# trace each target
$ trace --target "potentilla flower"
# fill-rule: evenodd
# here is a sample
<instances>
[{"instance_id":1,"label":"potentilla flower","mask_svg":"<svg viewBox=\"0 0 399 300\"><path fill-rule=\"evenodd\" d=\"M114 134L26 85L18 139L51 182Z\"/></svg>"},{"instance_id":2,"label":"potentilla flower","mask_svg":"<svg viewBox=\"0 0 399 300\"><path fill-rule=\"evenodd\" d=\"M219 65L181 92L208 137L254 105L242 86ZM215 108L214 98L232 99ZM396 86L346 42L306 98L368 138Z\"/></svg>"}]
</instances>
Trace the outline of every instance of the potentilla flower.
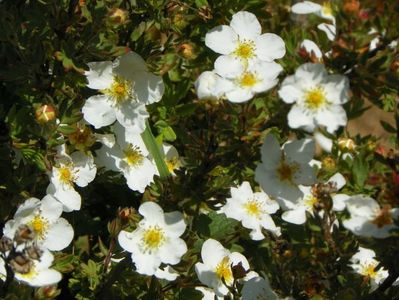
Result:
<instances>
[{"instance_id":1,"label":"potentilla flower","mask_svg":"<svg viewBox=\"0 0 399 300\"><path fill-rule=\"evenodd\" d=\"M122 248L132 254L132 260L136 267L137 273L148 275L163 275L159 277L169 280L174 278L166 277L164 272L172 273L170 269L160 269L161 263L165 264L174 265L180 262L182 255L187 252L187 247L185 243L180 237L185 231L186 225L182 214L177 211L165 213L159 205L153 202L145 202L140 206L138 211L144 217L133 232L121 231L118 237L118 241Z\"/></svg>"},{"instance_id":2,"label":"potentilla flower","mask_svg":"<svg viewBox=\"0 0 399 300\"><path fill-rule=\"evenodd\" d=\"M82 109L85 120L96 128L100 128L112 124L116 120L125 127L136 127L142 131L145 129L145 121L148 116L145 105L157 102L161 99L164 91L164 85L161 77L153 74L148 71L145 61L136 52L130 52L118 58L113 62L109 61L88 63L90 70L86 72L89 88L99 90L102 95L96 95L87 99Z\"/></svg>"},{"instance_id":3,"label":"potentilla flower","mask_svg":"<svg viewBox=\"0 0 399 300\"><path fill-rule=\"evenodd\" d=\"M153 161L149 157L149 153L140 134L136 131L130 131L129 128L124 128L120 125L116 123L113 127L113 130L116 136L116 143L111 147L104 145L100 149L96 151L97 156L96 160L99 166L104 166L106 169L122 173L124 176L130 189L143 193L145 189L153 180L154 175L158 174L157 169Z\"/></svg>"},{"instance_id":4,"label":"potentilla flower","mask_svg":"<svg viewBox=\"0 0 399 300\"><path fill-rule=\"evenodd\" d=\"M231 198L227 198L226 204L220 208L219 213L225 213L227 217L235 219L242 222L243 226L252 230L250 235L253 240L260 240L266 238L262 233L262 228L263 228L277 235L280 235L280 228L276 226L270 215L276 212L280 208L277 202L272 200L263 192L253 192L249 182L245 181L237 188L232 187L230 190L231 194Z\"/></svg>"},{"instance_id":5,"label":"potentilla flower","mask_svg":"<svg viewBox=\"0 0 399 300\"><path fill-rule=\"evenodd\" d=\"M67 247L73 239L74 232L72 227L66 219L60 217L64 206L50 195L46 195L41 201L36 198L30 198L18 207L13 219L7 222L3 230L4 235L11 239L13 239L18 228L22 225L26 225L33 230L35 243L41 247L46 248L52 251L59 251Z\"/></svg>"},{"instance_id":6,"label":"potentilla flower","mask_svg":"<svg viewBox=\"0 0 399 300\"><path fill-rule=\"evenodd\" d=\"M223 76L227 71L224 69L228 66L232 69L238 69L238 72L242 71L249 65L258 60L269 62L281 58L285 55L285 45L283 40L275 34L271 33L261 34L261 26L255 15L249 12L241 11L233 15L229 26L225 25L221 25L214 28L205 35L205 44L215 52L222 54L215 62L215 72Z\"/></svg>"},{"instance_id":7,"label":"potentilla flower","mask_svg":"<svg viewBox=\"0 0 399 300\"><path fill-rule=\"evenodd\" d=\"M233 87L233 83L230 81L220 76L213 71L206 71L202 72L195 82L196 93L199 99L208 100L218 100L224 97L226 92L231 90Z\"/></svg>"},{"instance_id":8,"label":"potentilla flower","mask_svg":"<svg viewBox=\"0 0 399 300\"><path fill-rule=\"evenodd\" d=\"M307 218L306 213L308 213L313 216L317 211L317 206L320 202L320 200L314 192L314 186L305 186L299 185L299 188L303 194L303 197L296 203L289 201L281 200L281 205L284 210L286 210L282 215L282 219L287 222L299 225L305 223ZM346 182L344 177L339 173L337 173L329 179L326 183L332 185L336 191L340 189L344 186ZM340 194L332 193L331 196L333 202L335 206L342 210L344 209L345 205L344 201L350 197L350 196L344 194Z\"/></svg>"},{"instance_id":9,"label":"potentilla flower","mask_svg":"<svg viewBox=\"0 0 399 300\"><path fill-rule=\"evenodd\" d=\"M350 260L352 264L350 265L355 271L357 273L363 276L366 281L370 284L370 292L376 290L381 283L387 278L389 274L387 270L382 267L377 269L378 264L379 266L379 262L375 258L376 254L373 250L364 248L363 247L359 247L358 251Z\"/></svg>"},{"instance_id":10,"label":"potentilla flower","mask_svg":"<svg viewBox=\"0 0 399 300\"><path fill-rule=\"evenodd\" d=\"M223 297L229 293L227 286L232 286L234 279L232 269L231 268L240 264L245 270L249 270L249 265L247 259L241 254L237 252L231 252L223 247L219 242L213 239L207 239L202 246L201 252L201 256L203 263L199 262L195 264L195 270L200 281L204 284L213 289L217 297Z\"/></svg>"},{"instance_id":11,"label":"potentilla flower","mask_svg":"<svg viewBox=\"0 0 399 300\"><path fill-rule=\"evenodd\" d=\"M165 143L164 142L162 148L164 155L164 160L167 167L169 171L172 175L176 175L174 171L182 167L184 162L182 158L180 158L177 149L173 146L169 144Z\"/></svg>"},{"instance_id":12,"label":"potentilla flower","mask_svg":"<svg viewBox=\"0 0 399 300\"><path fill-rule=\"evenodd\" d=\"M325 126L328 132L333 133L341 126L345 126L347 122L347 116L342 104L346 103L349 99L349 82L346 76L338 75L328 75L323 64L318 64L307 63L300 66L297 70L294 75L286 77L279 91L279 95L283 101L290 104L294 103L288 115L288 123L291 128L300 128L310 132L313 132L317 126Z\"/></svg>"},{"instance_id":13,"label":"potentilla flower","mask_svg":"<svg viewBox=\"0 0 399 300\"><path fill-rule=\"evenodd\" d=\"M281 150L277 139L270 133L266 138L261 149L262 163L258 164L255 173L255 179L266 193L271 196L276 198L278 201L283 200L294 202L298 202L303 197L303 193L299 189L298 185L310 185L315 183L315 171L309 164L313 157L314 153L314 142L310 139L305 139L297 140L285 143Z\"/></svg>"},{"instance_id":14,"label":"potentilla flower","mask_svg":"<svg viewBox=\"0 0 399 300\"><path fill-rule=\"evenodd\" d=\"M254 272L257 276L250 276L246 279L242 289L241 294L243 300L259 300L264 299L271 300L275 300L280 299L271 288L270 284L268 279L261 277Z\"/></svg>"},{"instance_id":15,"label":"potentilla flower","mask_svg":"<svg viewBox=\"0 0 399 300\"><path fill-rule=\"evenodd\" d=\"M80 187L84 187L94 180L97 170L93 157L89 154L87 155L79 151L77 151L69 155L65 152L65 145L63 145L58 148L58 153L55 158L55 163L50 174L50 183L47 189L47 193L52 195L63 204L63 210L67 212L75 210L80 210L81 204L81 197L74 187L75 184Z\"/></svg>"},{"instance_id":16,"label":"potentilla flower","mask_svg":"<svg viewBox=\"0 0 399 300\"><path fill-rule=\"evenodd\" d=\"M390 236L390 230L398 228L394 223L394 219L398 217L399 211L398 209L392 209L389 205L385 205L381 208L379 204L373 199L365 195L355 195L345 201L346 207L350 214L350 218L343 221L344 228L345 227L356 235L367 237L382 238L386 238Z\"/></svg>"},{"instance_id":17,"label":"potentilla flower","mask_svg":"<svg viewBox=\"0 0 399 300\"><path fill-rule=\"evenodd\" d=\"M268 62L258 61L255 63L250 65L246 68L237 72L237 71L232 68L232 65L223 65L224 74L220 74L231 82L231 88L225 92L225 95L228 100L235 103L241 103L249 100L254 97L255 94L267 91L273 87L278 83L278 76L282 70L282 67L278 64L274 62Z\"/></svg>"},{"instance_id":18,"label":"potentilla flower","mask_svg":"<svg viewBox=\"0 0 399 300\"><path fill-rule=\"evenodd\" d=\"M336 33L336 21L333 12L332 6L330 1L325 1L322 5L309 1L305 1L294 4L291 9L293 13L300 14L315 14L325 19L330 20L333 24L322 23L318 25L318 29L319 29L326 33L329 40L334 40Z\"/></svg>"},{"instance_id":19,"label":"potentilla flower","mask_svg":"<svg viewBox=\"0 0 399 300\"><path fill-rule=\"evenodd\" d=\"M50 251L44 248L39 259L32 259L29 269L25 272L21 273L14 269L15 277L16 280L34 287L46 286L58 283L62 279L61 273L55 270L50 268L53 262L54 258Z\"/></svg>"}]
</instances>

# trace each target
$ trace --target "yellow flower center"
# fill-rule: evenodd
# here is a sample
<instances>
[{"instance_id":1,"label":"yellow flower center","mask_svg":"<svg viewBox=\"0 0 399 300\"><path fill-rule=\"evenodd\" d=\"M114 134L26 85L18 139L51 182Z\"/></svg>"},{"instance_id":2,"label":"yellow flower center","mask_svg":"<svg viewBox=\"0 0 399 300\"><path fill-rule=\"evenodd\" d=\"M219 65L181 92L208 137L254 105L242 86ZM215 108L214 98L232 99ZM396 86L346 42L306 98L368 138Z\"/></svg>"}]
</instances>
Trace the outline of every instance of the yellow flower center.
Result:
<instances>
[{"instance_id":1,"label":"yellow flower center","mask_svg":"<svg viewBox=\"0 0 399 300\"><path fill-rule=\"evenodd\" d=\"M33 278L37 276L38 274L38 273L33 263L30 267L29 271L25 273L19 273L19 276L23 278L23 279L27 279L28 280Z\"/></svg>"},{"instance_id":2,"label":"yellow flower center","mask_svg":"<svg viewBox=\"0 0 399 300\"><path fill-rule=\"evenodd\" d=\"M165 159L165 163L170 173L172 173L176 168L177 170L178 166L179 162L177 157L173 157L172 159Z\"/></svg>"},{"instance_id":3,"label":"yellow flower center","mask_svg":"<svg viewBox=\"0 0 399 300\"><path fill-rule=\"evenodd\" d=\"M308 211L312 211L314 207L318 202L318 198L310 194L305 196L304 203Z\"/></svg>"},{"instance_id":4,"label":"yellow flower center","mask_svg":"<svg viewBox=\"0 0 399 300\"><path fill-rule=\"evenodd\" d=\"M278 177L280 180L281 181L286 181L291 183L293 182L293 178L295 174L299 169L299 166L296 164L290 164L286 163L283 159L282 161L281 159L280 164L276 170L277 172Z\"/></svg>"},{"instance_id":5,"label":"yellow flower center","mask_svg":"<svg viewBox=\"0 0 399 300\"><path fill-rule=\"evenodd\" d=\"M143 162L144 158L143 154L142 153L138 147L131 144L129 144L129 145L124 151L125 156L127 163L131 166L137 166L141 164Z\"/></svg>"},{"instance_id":6,"label":"yellow flower center","mask_svg":"<svg viewBox=\"0 0 399 300\"><path fill-rule=\"evenodd\" d=\"M256 76L256 74L248 72L244 72L242 76L240 77L238 81L240 86L246 88L252 87L256 84L257 84L259 80L258 79Z\"/></svg>"},{"instance_id":7,"label":"yellow flower center","mask_svg":"<svg viewBox=\"0 0 399 300\"><path fill-rule=\"evenodd\" d=\"M228 256L225 256L222 260L216 267L215 273L220 280L224 280L226 284L230 285L233 281L233 276L232 271L230 265L230 261Z\"/></svg>"},{"instance_id":8,"label":"yellow flower center","mask_svg":"<svg viewBox=\"0 0 399 300\"><path fill-rule=\"evenodd\" d=\"M381 228L387 225L393 224L393 220L391 214L391 209L390 205L384 205L380 211L378 212L376 216L372 222L374 224L379 228Z\"/></svg>"},{"instance_id":9,"label":"yellow flower center","mask_svg":"<svg viewBox=\"0 0 399 300\"><path fill-rule=\"evenodd\" d=\"M145 248L149 250L154 250L159 249L159 247L163 244L165 240L165 236L163 230L158 226L153 226L155 227L151 227L144 232L143 236L143 240Z\"/></svg>"},{"instance_id":10,"label":"yellow flower center","mask_svg":"<svg viewBox=\"0 0 399 300\"><path fill-rule=\"evenodd\" d=\"M377 265L377 263L373 263L373 262L366 264L362 265L361 275L371 278L375 278L377 275L377 273L375 269Z\"/></svg>"},{"instance_id":11,"label":"yellow flower center","mask_svg":"<svg viewBox=\"0 0 399 300\"><path fill-rule=\"evenodd\" d=\"M135 99L135 97L133 93L133 83L130 81L123 78L119 76L115 76L111 85L109 88L102 91L105 94L109 96L114 100L116 104L119 104L129 99Z\"/></svg>"},{"instance_id":12,"label":"yellow flower center","mask_svg":"<svg viewBox=\"0 0 399 300\"><path fill-rule=\"evenodd\" d=\"M244 40L243 42L239 42L234 52L234 55L241 59L246 60L255 56L255 43L252 41L246 41Z\"/></svg>"},{"instance_id":13,"label":"yellow flower center","mask_svg":"<svg viewBox=\"0 0 399 300\"><path fill-rule=\"evenodd\" d=\"M41 216L40 215L36 215L29 223L28 225L30 225L33 229L36 235L39 239L44 239L46 233L49 225L49 222Z\"/></svg>"},{"instance_id":14,"label":"yellow flower center","mask_svg":"<svg viewBox=\"0 0 399 300\"><path fill-rule=\"evenodd\" d=\"M254 200L256 199L250 199L252 200L248 200L244 205L243 204L244 208L248 214L257 218L261 218L260 217L263 211L261 205L260 201Z\"/></svg>"},{"instance_id":15,"label":"yellow flower center","mask_svg":"<svg viewBox=\"0 0 399 300\"><path fill-rule=\"evenodd\" d=\"M327 100L325 94L324 89L323 89L319 87L315 87L317 88L309 89L305 94L305 104L309 110L317 110L323 106L327 103Z\"/></svg>"},{"instance_id":16,"label":"yellow flower center","mask_svg":"<svg viewBox=\"0 0 399 300\"><path fill-rule=\"evenodd\" d=\"M73 166L72 164L68 164L66 165L62 165L62 166L58 168L59 178L60 182L67 185L72 185L76 178L75 177L74 171L72 170Z\"/></svg>"},{"instance_id":17,"label":"yellow flower center","mask_svg":"<svg viewBox=\"0 0 399 300\"><path fill-rule=\"evenodd\" d=\"M328 1L326 2L324 2L322 6L322 13L327 16L332 16L333 14L332 6L330 2Z\"/></svg>"}]
</instances>

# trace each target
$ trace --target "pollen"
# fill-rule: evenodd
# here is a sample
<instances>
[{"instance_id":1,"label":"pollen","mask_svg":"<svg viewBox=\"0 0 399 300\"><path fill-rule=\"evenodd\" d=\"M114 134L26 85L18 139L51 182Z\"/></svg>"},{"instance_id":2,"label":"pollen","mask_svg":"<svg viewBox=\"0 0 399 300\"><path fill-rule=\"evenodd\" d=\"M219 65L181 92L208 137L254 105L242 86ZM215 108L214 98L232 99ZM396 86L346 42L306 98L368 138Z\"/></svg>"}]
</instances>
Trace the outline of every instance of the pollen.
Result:
<instances>
[{"instance_id":1,"label":"pollen","mask_svg":"<svg viewBox=\"0 0 399 300\"><path fill-rule=\"evenodd\" d=\"M228 256L225 256L217 266L215 272L219 279L224 281L227 284L231 284L233 281L233 276L232 271L230 265L230 261Z\"/></svg>"},{"instance_id":2,"label":"pollen","mask_svg":"<svg viewBox=\"0 0 399 300\"><path fill-rule=\"evenodd\" d=\"M165 159L165 163L170 173L172 173L176 168L177 170L179 162L178 159L176 157L171 158L173 159Z\"/></svg>"},{"instance_id":3,"label":"pollen","mask_svg":"<svg viewBox=\"0 0 399 300\"><path fill-rule=\"evenodd\" d=\"M131 166L135 167L139 165L143 162L144 158L143 154L142 153L138 147L131 144L129 144L129 145L124 151L125 156L127 163Z\"/></svg>"},{"instance_id":4,"label":"pollen","mask_svg":"<svg viewBox=\"0 0 399 300\"><path fill-rule=\"evenodd\" d=\"M235 50L234 53L238 58L245 60L249 59L255 56L255 43L252 41L246 41L244 40L243 42L239 42L238 45Z\"/></svg>"},{"instance_id":5,"label":"pollen","mask_svg":"<svg viewBox=\"0 0 399 300\"><path fill-rule=\"evenodd\" d=\"M313 110L317 110L324 106L327 102L324 89L323 89L319 87L314 87L316 88L310 89L305 93L305 104L308 109Z\"/></svg>"},{"instance_id":6,"label":"pollen","mask_svg":"<svg viewBox=\"0 0 399 300\"><path fill-rule=\"evenodd\" d=\"M30 225L33 229L36 235L39 239L44 239L45 235L46 235L49 223L48 221L41 216L40 215L36 215L33 219L28 225Z\"/></svg>"},{"instance_id":7,"label":"pollen","mask_svg":"<svg viewBox=\"0 0 399 300\"><path fill-rule=\"evenodd\" d=\"M278 177L280 180L281 181L286 181L291 183L293 182L293 178L295 174L298 170L298 166L295 164L291 164L291 165L287 163L284 160L280 162L280 164L276 170L277 172Z\"/></svg>"},{"instance_id":8,"label":"pollen","mask_svg":"<svg viewBox=\"0 0 399 300\"><path fill-rule=\"evenodd\" d=\"M260 218L261 215L263 211L262 212L261 204L260 202L254 199L252 199L248 201L243 205L244 207L244 208L248 214L257 218Z\"/></svg>"},{"instance_id":9,"label":"pollen","mask_svg":"<svg viewBox=\"0 0 399 300\"><path fill-rule=\"evenodd\" d=\"M362 265L362 267L361 274L369 278L375 278L377 275L377 273L375 269L377 264L372 262L367 264Z\"/></svg>"},{"instance_id":10,"label":"pollen","mask_svg":"<svg viewBox=\"0 0 399 300\"><path fill-rule=\"evenodd\" d=\"M153 226L155 227L151 227L144 232L143 237L143 241L145 249L152 250L160 249L159 248L165 241L165 236L163 230L158 226Z\"/></svg>"},{"instance_id":11,"label":"pollen","mask_svg":"<svg viewBox=\"0 0 399 300\"><path fill-rule=\"evenodd\" d=\"M119 104L129 99L135 99L134 95L133 94L133 83L130 81L123 78L119 76L115 76L111 85L108 89L102 90L103 93L111 97L116 104Z\"/></svg>"},{"instance_id":12,"label":"pollen","mask_svg":"<svg viewBox=\"0 0 399 300\"><path fill-rule=\"evenodd\" d=\"M67 164L69 165L62 165L62 166L58 168L59 178L59 179L63 184L70 185L75 181L75 175L73 170L72 169L72 164Z\"/></svg>"},{"instance_id":13,"label":"pollen","mask_svg":"<svg viewBox=\"0 0 399 300\"><path fill-rule=\"evenodd\" d=\"M254 73L246 72L239 78L239 84L241 87L248 88L252 87L256 84L257 84L259 80L258 79Z\"/></svg>"},{"instance_id":14,"label":"pollen","mask_svg":"<svg viewBox=\"0 0 399 300\"><path fill-rule=\"evenodd\" d=\"M328 1L327 1L323 3L322 8L322 13L327 16L332 16L333 14L332 6L330 2Z\"/></svg>"}]
</instances>

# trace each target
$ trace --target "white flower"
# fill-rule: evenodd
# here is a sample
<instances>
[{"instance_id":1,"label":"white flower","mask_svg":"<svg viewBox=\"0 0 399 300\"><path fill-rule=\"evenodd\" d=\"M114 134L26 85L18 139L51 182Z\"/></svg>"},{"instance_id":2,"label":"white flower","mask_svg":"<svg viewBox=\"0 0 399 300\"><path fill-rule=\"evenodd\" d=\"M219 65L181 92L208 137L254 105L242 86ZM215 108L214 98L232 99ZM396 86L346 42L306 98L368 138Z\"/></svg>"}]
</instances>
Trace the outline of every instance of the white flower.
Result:
<instances>
[{"instance_id":1,"label":"white flower","mask_svg":"<svg viewBox=\"0 0 399 300\"><path fill-rule=\"evenodd\" d=\"M3 232L8 238L13 239L16 231L22 224L27 225L32 228L35 234L35 243L52 251L58 251L67 247L73 239L74 232L72 227L66 219L60 217L63 210L63 205L50 195L46 195L41 201L35 198L30 198L18 207L13 220L8 221L5 225Z\"/></svg>"},{"instance_id":2,"label":"white flower","mask_svg":"<svg viewBox=\"0 0 399 300\"><path fill-rule=\"evenodd\" d=\"M358 251L350 260L352 264L350 265L355 271L357 273L363 276L367 280L369 281L370 285L370 292L376 290L381 283L387 278L389 274L387 270L382 267L377 270L376 269L380 262L375 259L376 253L372 250L361 247L359 247Z\"/></svg>"},{"instance_id":3,"label":"white flower","mask_svg":"<svg viewBox=\"0 0 399 300\"><path fill-rule=\"evenodd\" d=\"M129 128L124 128L117 123L112 127L116 136L116 143L111 147L104 146L95 152L97 155L96 160L99 166L104 166L106 169L118 172L122 172L130 189L143 193L145 189L153 180L154 175L158 174L156 167L151 159L149 159L149 153L140 134L134 131L129 131Z\"/></svg>"},{"instance_id":4,"label":"white flower","mask_svg":"<svg viewBox=\"0 0 399 300\"><path fill-rule=\"evenodd\" d=\"M310 14L312 13L317 15L332 22L332 24L322 23L318 25L318 28L326 33L329 40L334 40L336 33L336 22L331 5L331 1L325 1L322 5L309 1L305 1L294 4L291 9L292 12L298 14Z\"/></svg>"},{"instance_id":5,"label":"white flower","mask_svg":"<svg viewBox=\"0 0 399 300\"><path fill-rule=\"evenodd\" d=\"M250 235L253 240L260 240L266 238L262 233L262 227L270 231L277 235L280 235L280 228L276 226L270 215L276 212L279 207L278 203L270 199L265 193L261 192L253 193L249 182L245 181L237 188L232 187L230 190L231 194L231 198L227 198L226 204L220 208L219 213L225 213L227 217L235 219L241 222L245 228L252 229Z\"/></svg>"},{"instance_id":6,"label":"white flower","mask_svg":"<svg viewBox=\"0 0 399 300\"><path fill-rule=\"evenodd\" d=\"M167 167L169 171L172 175L176 175L174 171L182 167L184 163L183 159L179 157L179 155L176 148L170 144L164 143L163 142L162 149L164 156L164 160Z\"/></svg>"},{"instance_id":7,"label":"white flower","mask_svg":"<svg viewBox=\"0 0 399 300\"><path fill-rule=\"evenodd\" d=\"M346 207L350 214L350 218L343 221L344 228L345 227L356 235L367 237L382 238L390 237L390 231L398 227L394 223L393 219L398 216L399 210L397 209L391 209L389 205L381 207L379 205L375 200L365 195L355 195L345 201Z\"/></svg>"},{"instance_id":8,"label":"white flower","mask_svg":"<svg viewBox=\"0 0 399 300\"><path fill-rule=\"evenodd\" d=\"M275 300L279 299L277 295L275 293L271 288L269 281L267 278L263 278L259 276L255 276L251 278L248 278L245 282L241 292L242 298L242 300L258 300L262 299Z\"/></svg>"},{"instance_id":9,"label":"white flower","mask_svg":"<svg viewBox=\"0 0 399 300\"><path fill-rule=\"evenodd\" d=\"M314 131L316 127L320 125L325 126L328 132L333 133L341 126L345 126L347 122L346 112L341 105L345 103L349 100L349 82L346 76L338 75L328 75L323 65L319 64L306 63L300 66L296 71L294 75L286 77L279 91L279 95L283 101L290 104L294 103L288 115L288 123L291 128L300 128L310 132Z\"/></svg>"},{"instance_id":10,"label":"white flower","mask_svg":"<svg viewBox=\"0 0 399 300\"><path fill-rule=\"evenodd\" d=\"M132 260L135 264L137 272L141 274L159 276L168 280L176 277L169 277L172 272L170 269L160 270L160 263L174 265L180 262L182 255L187 252L187 247L185 243L180 237L184 232L186 227L182 214L176 211L167 213L164 213L161 207L157 204L153 202L145 202L140 206L138 211L143 217L138 226L133 232L121 231L118 237L118 240L121 247L132 254Z\"/></svg>"},{"instance_id":11,"label":"white flower","mask_svg":"<svg viewBox=\"0 0 399 300\"><path fill-rule=\"evenodd\" d=\"M2 257L0 257L0 279L1 281L5 281L7 276L7 272L5 267L5 263Z\"/></svg>"},{"instance_id":12,"label":"white flower","mask_svg":"<svg viewBox=\"0 0 399 300\"><path fill-rule=\"evenodd\" d=\"M282 215L282 219L287 222L299 225L306 223L306 212L310 213L313 216L316 212L315 207L320 201L317 197L312 191L313 187L311 186L305 186L299 185L299 189L303 192L303 197L296 203L292 203L291 201L287 201L281 200L282 207L286 210ZM337 190L341 189L345 184L346 182L344 178L339 172L334 175L327 182L327 184L331 183L335 186ZM345 206L344 201L350 197L343 194L334 194L331 195L334 205L340 209L343 210Z\"/></svg>"},{"instance_id":13,"label":"white flower","mask_svg":"<svg viewBox=\"0 0 399 300\"><path fill-rule=\"evenodd\" d=\"M20 273L15 270L15 279L31 286L35 287L46 286L50 285L55 284L61 280L62 276L58 271L48 268L52 265L54 257L48 249L44 249L42 254L38 260L32 260L33 263L30 269L27 273Z\"/></svg>"},{"instance_id":14,"label":"white flower","mask_svg":"<svg viewBox=\"0 0 399 300\"><path fill-rule=\"evenodd\" d=\"M224 296L218 297L213 290L213 289L202 287L195 287L195 291L196 290L200 291L203 295L202 300L215 300L215 297L218 300L223 300L225 299Z\"/></svg>"},{"instance_id":15,"label":"white flower","mask_svg":"<svg viewBox=\"0 0 399 300\"><path fill-rule=\"evenodd\" d=\"M164 91L164 85L161 77L153 74L149 73L145 62L136 52L130 52L118 58L113 62L109 61L88 63L90 69L86 74L88 81L88 87L100 91L102 95L96 95L87 99L82 109L85 120L96 128L98 128L112 124L116 120L125 127L135 127L142 132L145 128L145 119L149 116L144 105L157 102L161 99Z\"/></svg>"},{"instance_id":16,"label":"white flower","mask_svg":"<svg viewBox=\"0 0 399 300\"><path fill-rule=\"evenodd\" d=\"M201 282L214 290L216 296L221 297L230 293L226 286L232 286L234 279L231 267L241 263L242 267L246 270L250 269L247 259L241 254L237 252L232 253L226 249L217 241L213 239L207 239L202 246L201 252L201 256L203 263L199 262L195 264L195 270L199 279Z\"/></svg>"},{"instance_id":17,"label":"white flower","mask_svg":"<svg viewBox=\"0 0 399 300\"><path fill-rule=\"evenodd\" d=\"M94 180L96 174L97 168L91 155L86 155L79 151L74 152L69 156L65 151L65 144L64 146L59 147L57 156L55 158L55 163L50 174L50 183L47 189L47 193L52 195L63 204L63 210L67 212L80 209L81 205L81 197L74 187L75 184L80 187L84 187Z\"/></svg>"},{"instance_id":18,"label":"white flower","mask_svg":"<svg viewBox=\"0 0 399 300\"><path fill-rule=\"evenodd\" d=\"M275 34L269 33L261 34L261 26L255 15L249 12L241 11L233 15L229 26L221 25L214 28L206 34L205 40L205 44L215 52L222 54L215 62L215 72L221 75L226 73L226 68L235 69L235 73L242 71L246 65L251 64L258 60L271 62L275 59L282 58L285 54L285 45L283 40Z\"/></svg>"},{"instance_id":19,"label":"white flower","mask_svg":"<svg viewBox=\"0 0 399 300\"><path fill-rule=\"evenodd\" d=\"M255 179L267 194L279 200L285 200L295 202L299 201L304 196L297 185L310 185L315 183L315 171L309 164L313 158L314 152L314 142L310 139L303 139L285 143L281 150L277 139L270 133L266 138L261 149L262 163L258 164L255 173Z\"/></svg>"},{"instance_id":20,"label":"white flower","mask_svg":"<svg viewBox=\"0 0 399 300\"><path fill-rule=\"evenodd\" d=\"M217 74L213 71L206 71L201 73L195 82L196 93L199 99L203 99L218 100L224 96L227 91L231 90L233 86L232 82L223 78Z\"/></svg>"},{"instance_id":21,"label":"white flower","mask_svg":"<svg viewBox=\"0 0 399 300\"><path fill-rule=\"evenodd\" d=\"M249 100L254 97L255 94L267 91L273 87L279 82L277 77L282 70L282 67L278 64L274 62L267 62L259 61L255 64L251 64L245 69L238 72L230 68L230 65L224 65L225 74L219 74L229 80L232 84L230 90L226 90L225 95L228 100L234 103L241 103Z\"/></svg>"}]
</instances>

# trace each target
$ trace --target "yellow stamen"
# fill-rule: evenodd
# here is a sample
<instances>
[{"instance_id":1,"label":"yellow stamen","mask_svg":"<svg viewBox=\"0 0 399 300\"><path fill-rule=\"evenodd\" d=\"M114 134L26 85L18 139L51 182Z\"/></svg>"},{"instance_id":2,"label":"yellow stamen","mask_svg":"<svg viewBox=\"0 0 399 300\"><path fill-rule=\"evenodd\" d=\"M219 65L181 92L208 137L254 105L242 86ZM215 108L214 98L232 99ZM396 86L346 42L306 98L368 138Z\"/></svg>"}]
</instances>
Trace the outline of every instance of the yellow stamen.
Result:
<instances>
[{"instance_id":1,"label":"yellow stamen","mask_svg":"<svg viewBox=\"0 0 399 300\"><path fill-rule=\"evenodd\" d=\"M67 165L62 165L62 166L58 168L59 178L60 182L67 185L72 185L72 184L75 180L76 179L75 176L73 169L72 170L73 166L72 164L65 164Z\"/></svg>"},{"instance_id":2,"label":"yellow stamen","mask_svg":"<svg viewBox=\"0 0 399 300\"><path fill-rule=\"evenodd\" d=\"M299 169L299 166L296 164L288 164L283 160L279 162L281 163L280 164L276 170L277 172L278 178L279 176L280 181L286 181L290 183L293 183L293 178L295 174Z\"/></svg>"},{"instance_id":3,"label":"yellow stamen","mask_svg":"<svg viewBox=\"0 0 399 300\"><path fill-rule=\"evenodd\" d=\"M326 104L327 102L324 89L320 88L321 87L316 87L312 89L309 89L305 94L305 104L309 110L317 110Z\"/></svg>"},{"instance_id":4,"label":"yellow stamen","mask_svg":"<svg viewBox=\"0 0 399 300\"><path fill-rule=\"evenodd\" d=\"M304 203L308 211L313 211L314 206L318 203L318 198L310 194L305 196Z\"/></svg>"},{"instance_id":5,"label":"yellow stamen","mask_svg":"<svg viewBox=\"0 0 399 300\"><path fill-rule=\"evenodd\" d=\"M220 280L224 279L225 283L229 285L230 284L233 282L233 276L232 271L230 265L230 261L228 256L225 256L222 260L216 267L216 268L215 272L218 277Z\"/></svg>"},{"instance_id":6,"label":"yellow stamen","mask_svg":"<svg viewBox=\"0 0 399 300\"><path fill-rule=\"evenodd\" d=\"M250 199L252 200L248 200L244 205L243 204L244 208L248 214L253 216L257 218L260 218L263 211L262 212L261 204L260 202L254 199Z\"/></svg>"},{"instance_id":7,"label":"yellow stamen","mask_svg":"<svg viewBox=\"0 0 399 300\"><path fill-rule=\"evenodd\" d=\"M141 164L143 162L144 158L143 154L142 153L138 147L131 144L129 144L129 145L124 151L125 156L127 163L131 166L137 166Z\"/></svg>"},{"instance_id":8,"label":"yellow stamen","mask_svg":"<svg viewBox=\"0 0 399 300\"><path fill-rule=\"evenodd\" d=\"M178 166L179 162L177 157L173 157L172 159L165 159L165 163L170 173L172 173L176 168L177 170Z\"/></svg>"},{"instance_id":9,"label":"yellow stamen","mask_svg":"<svg viewBox=\"0 0 399 300\"><path fill-rule=\"evenodd\" d=\"M245 60L249 59L255 56L255 43L252 41L246 41L244 40L243 42L239 42L238 45L235 50L234 53L238 58Z\"/></svg>"},{"instance_id":10,"label":"yellow stamen","mask_svg":"<svg viewBox=\"0 0 399 300\"><path fill-rule=\"evenodd\" d=\"M375 278L377 275L377 273L375 269L377 265L377 263L367 263L369 264L362 265L362 267L361 274L369 278Z\"/></svg>"},{"instance_id":11,"label":"yellow stamen","mask_svg":"<svg viewBox=\"0 0 399 300\"><path fill-rule=\"evenodd\" d=\"M256 84L257 84L259 80L258 79L254 73L246 72L239 78L239 80L238 81L240 86L245 88L252 87Z\"/></svg>"},{"instance_id":12,"label":"yellow stamen","mask_svg":"<svg viewBox=\"0 0 399 300\"><path fill-rule=\"evenodd\" d=\"M36 235L39 239L44 239L46 233L47 233L49 222L41 216L40 215L36 215L33 219L28 225L30 225L33 229Z\"/></svg>"},{"instance_id":13,"label":"yellow stamen","mask_svg":"<svg viewBox=\"0 0 399 300\"><path fill-rule=\"evenodd\" d=\"M133 92L133 83L130 81L123 78L119 76L115 76L111 85L108 89L102 90L102 94L103 93L109 96L113 99L116 104L119 104L129 99L135 99Z\"/></svg>"},{"instance_id":14,"label":"yellow stamen","mask_svg":"<svg viewBox=\"0 0 399 300\"><path fill-rule=\"evenodd\" d=\"M143 237L144 247L149 250L153 250L157 249L164 243L165 239L164 233L162 229L158 226L150 227L150 228L144 232Z\"/></svg>"},{"instance_id":15,"label":"yellow stamen","mask_svg":"<svg viewBox=\"0 0 399 300\"><path fill-rule=\"evenodd\" d=\"M333 12L331 3L329 1L322 3L322 13L327 16L333 16Z\"/></svg>"}]
</instances>

